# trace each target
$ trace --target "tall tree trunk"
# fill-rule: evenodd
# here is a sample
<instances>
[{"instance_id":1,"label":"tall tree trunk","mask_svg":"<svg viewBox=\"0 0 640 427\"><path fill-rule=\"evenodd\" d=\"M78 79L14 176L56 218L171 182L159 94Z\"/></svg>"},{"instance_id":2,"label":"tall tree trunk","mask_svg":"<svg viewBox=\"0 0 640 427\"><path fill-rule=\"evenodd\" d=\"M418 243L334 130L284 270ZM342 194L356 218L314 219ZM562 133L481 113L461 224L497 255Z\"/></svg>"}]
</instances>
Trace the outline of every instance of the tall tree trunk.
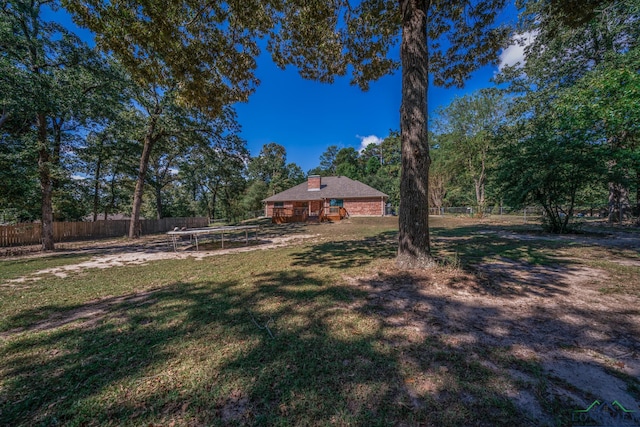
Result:
<instances>
[{"instance_id":1,"label":"tall tree trunk","mask_svg":"<svg viewBox=\"0 0 640 427\"><path fill-rule=\"evenodd\" d=\"M482 218L485 214L486 192L486 167L485 162L483 159L481 162L480 174L478 178L477 187L478 216Z\"/></svg>"},{"instance_id":2,"label":"tall tree trunk","mask_svg":"<svg viewBox=\"0 0 640 427\"><path fill-rule=\"evenodd\" d=\"M136 181L129 232L129 238L136 238L140 237L140 230L138 226L143 195L145 179L148 167L150 155L154 145L158 137L155 133L156 122L156 118L152 116L147 133L144 139L143 150L140 161L138 177Z\"/></svg>"},{"instance_id":3,"label":"tall tree trunk","mask_svg":"<svg viewBox=\"0 0 640 427\"><path fill-rule=\"evenodd\" d=\"M110 186L110 199L109 203L105 205L104 218L106 221L108 218L108 214L115 209L115 202L116 194L115 196L116 180L116 176L119 169L120 165L121 158L119 158L116 164L113 169L111 177Z\"/></svg>"},{"instance_id":4,"label":"tall tree trunk","mask_svg":"<svg viewBox=\"0 0 640 427\"><path fill-rule=\"evenodd\" d=\"M39 113L37 116L38 138L38 164L39 176L42 198L41 213L42 211L42 230L41 235L43 251L50 251L54 250L53 220L52 193L53 186L52 184L50 155L47 142L47 120L45 114Z\"/></svg>"},{"instance_id":5,"label":"tall tree trunk","mask_svg":"<svg viewBox=\"0 0 640 427\"><path fill-rule=\"evenodd\" d=\"M611 222L619 221L619 224L623 222L625 213L628 213L630 209L629 189L621 182L619 169L623 167L615 160L611 160L608 165L610 170L614 172L614 180L608 184L609 193L608 204L609 212L608 221ZM617 152L626 148L626 143L629 139L629 131L622 131L617 134L608 137L608 142L610 146L611 156L615 158ZM615 173L617 168L619 173ZM616 174L619 178L615 178Z\"/></svg>"},{"instance_id":6,"label":"tall tree trunk","mask_svg":"<svg viewBox=\"0 0 640 427\"><path fill-rule=\"evenodd\" d=\"M481 218L484 217L486 196L485 189L485 180L483 176L479 176L481 177L474 179L475 188L477 205L477 216Z\"/></svg>"},{"instance_id":7,"label":"tall tree trunk","mask_svg":"<svg viewBox=\"0 0 640 427\"><path fill-rule=\"evenodd\" d=\"M156 203L156 207L157 215L156 213L157 220L163 219L162 218L162 196L161 192L162 190L158 180L157 182L156 180L155 191Z\"/></svg>"},{"instance_id":8,"label":"tall tree trunk","mask_svg":"<svg viewBox=\"0 0 640 427\"><path fill-rule=\"evenodd\" d=\"M402 20L402 32L401 55L402 77L401 134L402 168L400 187L399 236L399 248L396 262L400 268L411 269L431 266L433 262L430 250L429 227L428 176L430 163L427 128L428 53L427 46L427 16L430 0L400 0Z\"/></svg>"},{"instance_id":9,"label":"tall tree trunk","mask_svg":"<svg viewBox=\"0 0 640 427\"><path fill-rule=\"evenodd\" d=\"M640 170L639 168L636 172L636 214L638 217L637 221L637 225L640 225Z\"/></svg>"},{"instance_id":10,"label":"tall tree trunk","mask_svg":"<svg viewBox=\"0 0 640 427\"><path fill-rule=\"evenodd\" d=\"M217 189L214 191L212 191L211 203L210 216L210 222L214 222L216 218L215 219L215 215L217 200Z\"/></svg>"},{"instance_id":11,"label":"tall tree trunk","mask_svg":"<svg viewBox=\"0 0 640 427\"><path fill-rule=\"evenodd\" d=\"M99 205L99 197L100 177L102 158L104 139L100 137L100 143L99 150L94 178L94 189L93 212L93 222L97 221Z\"/></svg>"},{"instance_id":12,"label":"tall tree trunk","mask_svg":"<svg viewBox=\"0 0 640 427\"><path fill-rule=\"evenodd\" d=\"M58 169L61 163L62 141L62 127L64 123L63 117L57 120L55 118L52 120L53 140L52 154L50 158L50 162L54 168ZM58 174L54 174L52 177L52 186L53 190L59 189L60 185L60 180Z\"/></svg>"},{"instance_id":13,"label":"tall tree trunk","mask_svg":"<svg viewBox=\"0 0 640 427\"><path fill-rule=\"evenodd\" d=\"M618 221L622 223L624 219L624 214L630 209L629 194L629 189L620 183L609 182L609 198L608 202L609 208L609 222L614 222Z\"/></svg>"}]
</instances>

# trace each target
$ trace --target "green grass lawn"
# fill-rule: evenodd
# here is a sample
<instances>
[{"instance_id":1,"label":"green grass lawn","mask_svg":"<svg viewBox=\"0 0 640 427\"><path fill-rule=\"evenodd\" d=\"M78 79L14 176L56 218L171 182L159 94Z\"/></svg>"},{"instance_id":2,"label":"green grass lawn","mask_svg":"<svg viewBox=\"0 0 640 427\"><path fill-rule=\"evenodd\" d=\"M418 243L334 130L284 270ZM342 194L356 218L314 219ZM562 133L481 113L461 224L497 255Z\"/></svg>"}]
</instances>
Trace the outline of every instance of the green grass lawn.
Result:
<instances>
[{"instance_id":1,"label":"green grass lawn","mask_svg":"<svg viewBox=\"0 0 640 427\"><path fill-rule=\"evenodd\" d=\"M545 404L558 405L545 397L545 380L535 360L520 360L506 355L502 349L484 345L470 350L451 343L448 336L419 331L410 324L398 325L401 310L424 311L424 318L437 325L426 309L413 304L409 290L389 300L395 290L373 291L383 278L386 284L413 282L409 274L392 270L397 238L397 218L353 219L337 224L310 225L294 231L313 236L284 247L207 257L156 261L145 264L76 271L63 278L48 274L39 275L39 280L9 281L50 267L85 261L86 254L0 260L0 425L22 426L45 425L389 425L488 426L539 425L537 420L514 403L512 392L522 385L507 372L517 367L534 380L535 386L527 389ZM561 242L536 241L526 244L494 234L504 226L434 219L435 252L444 261L434 278L457 273L484 261L506 257L537 265L564 263L557 254L580 256L593 249ZM637 268L617 269L608 264L599 266L624 277L626 287L612 291L638 294ZM558 412L553 421L561 424L569 415ZM275 235L283 229L274 228L264 231ZM640 385L631 378L629 388ZM448 303L444 300L432 301L433 305Z\"/></svg>"}]
</instances>

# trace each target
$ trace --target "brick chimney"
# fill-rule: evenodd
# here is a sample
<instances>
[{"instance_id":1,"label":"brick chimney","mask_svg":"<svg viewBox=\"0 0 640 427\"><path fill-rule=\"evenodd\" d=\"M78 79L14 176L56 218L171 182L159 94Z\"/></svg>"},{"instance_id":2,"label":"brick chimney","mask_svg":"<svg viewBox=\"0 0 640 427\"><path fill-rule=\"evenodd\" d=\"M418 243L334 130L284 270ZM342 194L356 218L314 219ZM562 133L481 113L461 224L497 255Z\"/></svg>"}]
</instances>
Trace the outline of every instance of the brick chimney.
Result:
<instances>
[{"instance_id":1,"label":"brick chimney","mask_svg":"<svg viewBox=\"0 0 640 427\"><path fill-rule=\"evenodd\" d=\"M309 176L308 177L308 191L320 191L321 187L321 176L317 175L311 175Z\"/></svg>"}]
</instances>

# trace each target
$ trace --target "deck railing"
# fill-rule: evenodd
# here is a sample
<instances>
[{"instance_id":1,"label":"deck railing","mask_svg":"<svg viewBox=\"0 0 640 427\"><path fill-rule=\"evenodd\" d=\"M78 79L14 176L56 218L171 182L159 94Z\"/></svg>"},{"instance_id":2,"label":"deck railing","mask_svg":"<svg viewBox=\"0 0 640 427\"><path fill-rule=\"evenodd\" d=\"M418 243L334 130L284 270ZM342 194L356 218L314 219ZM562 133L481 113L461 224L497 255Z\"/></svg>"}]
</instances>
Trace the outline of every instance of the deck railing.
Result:
<instances>
[{"instance_id":1,"label":"deck railing","mask_svg":"<svg viewBox=\"0 0 640 427\"><path fill-rule=\"evenodd\" d=\"M307 208L299 207L292 208L273 208L272 222L277 223L303 222L308 221L317 221L322 222L327 220L338 221L348 217L348 212L342 207L331 207L309 212Z\"/></svg>"},{"instance_id":2,"label":"deck railing","mask_svg":"<svg viewBox=\"0 0 640 427\"><path fill-rule=\"evenodd\" d=\"M332 220L341 220L348 216L348 213L345 208L336 206L332 206L327 209L328 211L325 216L329 219Z\"/></svg>"},{"instance_id":3,"label":"deck railing","mask_svg":"<svg viewBox=\"0 0 640 427\"><path fill-rule=\"evenodd\" d=\"M272 222L277 223L302 222L305 222L308 217L308 211L304 208L274 208L272 216Z\"/></svg>"}]
</instances>

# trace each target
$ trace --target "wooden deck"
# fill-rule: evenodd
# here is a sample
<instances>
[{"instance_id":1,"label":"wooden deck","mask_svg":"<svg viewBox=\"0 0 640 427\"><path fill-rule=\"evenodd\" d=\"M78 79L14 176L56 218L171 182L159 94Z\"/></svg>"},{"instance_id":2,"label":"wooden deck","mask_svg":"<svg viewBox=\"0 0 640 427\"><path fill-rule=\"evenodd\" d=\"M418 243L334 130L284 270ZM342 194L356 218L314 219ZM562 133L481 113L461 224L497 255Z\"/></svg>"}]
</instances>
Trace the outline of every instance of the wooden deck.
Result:
<instances>
[{"instance_id":1,"label":"wooden deck","mask_svg":"<svg viewBox=\"0 0 640 427\"><path fill-rule=\"evenodd\" d=\"M349 216L345 208L339 207L331 207L320 212L309 214L308 210L296 208L292 209L288 208L274 208L272 219L272 223L279 224L288 223L311 222L339 221Z\"/></svg>"}]
</instances>

